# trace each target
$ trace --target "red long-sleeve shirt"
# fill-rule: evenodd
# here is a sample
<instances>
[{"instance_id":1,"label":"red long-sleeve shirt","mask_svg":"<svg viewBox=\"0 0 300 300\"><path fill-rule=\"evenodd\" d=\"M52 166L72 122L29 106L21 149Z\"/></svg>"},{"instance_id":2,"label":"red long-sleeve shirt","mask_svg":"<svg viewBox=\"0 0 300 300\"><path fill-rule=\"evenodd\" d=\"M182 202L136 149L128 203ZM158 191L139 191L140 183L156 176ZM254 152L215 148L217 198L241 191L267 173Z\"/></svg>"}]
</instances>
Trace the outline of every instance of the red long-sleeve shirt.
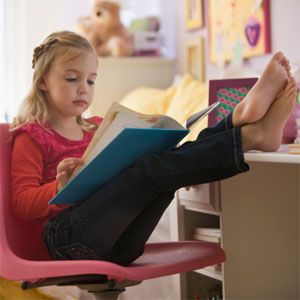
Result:
<instances>
[{"instance_id":1,"label":"red long-sleeve shirt","mask_svg":"<svg viewBox=\"0 0 300 300\"><path fill-rule=\"evenodd\" d=\"M53 216L66 207L65 205L49 205L48 202L57 192L56 168L59 162L63 159L69 157L82 157L83 154L93 135L91 132L86 132L82 141L73 141L61 136L49 127L44 127L36 123L30 123L17 130L13 137L13 145L11 171L12 191L12 205L14 213L18 218L25 220L32 220L37 219L41 220L41 224L44 224L46 220ZM95 123L100 124L102 119L98 118L92 118Z\"/></svg>"},{"instance_id":2,"label":"red long-sleeve shirt","mask_svg":"<svg viewBox=\"0 0 300 300\"><path fill-rule=\"evenodd\" d=\"M12 155L11 176L12 174L12 197L13 211L18 218L29 220L41 218L47 218L63 209L55 205L48 205L48 201L57 193L57 180L42 184L43 180L44 157L39 144L30 137L28 133L22 132L15 140Z\"/></svg>"}]
</instances>

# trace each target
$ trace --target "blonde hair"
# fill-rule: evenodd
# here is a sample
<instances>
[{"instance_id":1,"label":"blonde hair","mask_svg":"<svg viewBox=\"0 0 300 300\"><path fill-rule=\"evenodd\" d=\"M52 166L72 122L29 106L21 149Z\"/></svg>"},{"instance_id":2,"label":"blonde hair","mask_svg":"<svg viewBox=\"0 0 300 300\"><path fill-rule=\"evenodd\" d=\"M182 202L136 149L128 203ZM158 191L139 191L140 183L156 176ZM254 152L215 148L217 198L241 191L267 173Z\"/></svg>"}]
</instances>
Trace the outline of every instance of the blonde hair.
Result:
<instances>
[{"instance_id":1,"label":"blonde hair","mask_svg":"<svg viewBox=\"0 0 300 300\"><path fill-rule=\"evenodd\" d=\"M49 70L54 61L58 59L65 61L76 58L90 51L94 52L96 61L97 61L97 54L93 47L88 41L88 40L76 33L68 31L62 31L58 32L55 32L51 34L45 39L43 43L34 49L32 64L34 70L32 83L30 91L26 98L21 103L18 114L13 120L10 127L10 132L25 124L35 121L42 125L49 119L48 105L43 91L39 88L39 84L42 78ZM91 123L79 116L77 116L77 123L89 130L93 130L97 129L98 125Z\"/></svg>"}]
</instances>

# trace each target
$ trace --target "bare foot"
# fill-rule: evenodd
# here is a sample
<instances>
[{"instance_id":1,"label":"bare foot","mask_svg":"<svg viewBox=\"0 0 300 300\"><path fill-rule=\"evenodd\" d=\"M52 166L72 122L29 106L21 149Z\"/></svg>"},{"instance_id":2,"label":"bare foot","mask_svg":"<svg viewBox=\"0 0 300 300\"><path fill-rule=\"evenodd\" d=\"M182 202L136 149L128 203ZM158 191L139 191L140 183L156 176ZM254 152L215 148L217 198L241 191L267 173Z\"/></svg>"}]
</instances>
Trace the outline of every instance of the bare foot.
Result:
<instances>
[{"instance_id":1,"label":"bare foot","mask_svg":"<svg viewBox=\"0 0 300 300\"><path fill-rule=\"evenodd\" d=\"M285 57L282 52L277 52L272 58L264 70L262 75L251 89L243 100L237 106L233 113L233 123L234 127L243 126L241 125L252 123L257 121L263 117L273 102L282 91L290 77L290 68L289 61Z\"/></svg>"},{"instance_id":2,"label":"bare foot","mask_svg":"<svg viewBox=\"0 0 300 300\"><path fill-rule=\"evenodd\" d=\"M256 122L252 124L248 124L242 127L243 149L245 151L251 150L270 151L276 151L279 147L281 143L282 139L282 135L284 126L288 119L295 105L296 92L297 88L294 78L292 78L286 85L285 89L272 105L263 118Z\"/></svg>"}]
</instances>

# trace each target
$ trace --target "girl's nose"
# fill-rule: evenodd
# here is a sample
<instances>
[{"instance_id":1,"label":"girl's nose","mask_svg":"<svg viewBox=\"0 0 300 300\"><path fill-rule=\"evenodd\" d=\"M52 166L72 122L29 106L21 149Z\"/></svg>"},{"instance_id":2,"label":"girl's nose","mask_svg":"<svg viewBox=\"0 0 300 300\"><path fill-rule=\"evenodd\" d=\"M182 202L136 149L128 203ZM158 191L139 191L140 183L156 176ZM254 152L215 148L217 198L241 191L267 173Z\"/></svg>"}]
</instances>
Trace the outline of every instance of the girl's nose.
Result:
<instances>
[{"instance_id":1,"label":"girl's nose","mask_svg":"<svg viewBox=\"0 0 300 300\"><path fill-rule=\"evenodd\" d=\"M82 94L86 94L88 89L88 84L86 82L82 81L79 86L79 93Z\"/></svg>"}]
</instances>

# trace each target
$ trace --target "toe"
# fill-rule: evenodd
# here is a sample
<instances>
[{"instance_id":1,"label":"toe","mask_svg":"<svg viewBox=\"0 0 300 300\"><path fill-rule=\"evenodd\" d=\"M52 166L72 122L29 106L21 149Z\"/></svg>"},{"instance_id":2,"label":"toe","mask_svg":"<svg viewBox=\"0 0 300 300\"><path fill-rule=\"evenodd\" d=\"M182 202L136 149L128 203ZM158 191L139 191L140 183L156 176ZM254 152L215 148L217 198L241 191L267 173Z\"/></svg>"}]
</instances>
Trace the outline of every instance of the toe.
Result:
<instances>
[{"instance_id":1,"label":"toe","mask_svg":"<svg viewBox=\"0 0 300 300\"><path fill-rule=\"evenodd\" d=\"M289 85L294 88L296 89L296 81L294 77L291 77L290 82L289 80Z\"/></svg>"},{"instance_id":2,"label":"toe","mask_svg":"<svg viewBox=\"0 0 300 300\"><path fill-rule=\"evenodd\" d=\"M283 59L285 59L285 57L283 53L284 52L278 51L280 52L276 52L273 57L273 58L282 63Z\"/></svg>"},{"instance_id":3,"label":"toe","mask_svg":"<svg viewBox=\"0 0 300 300\"><path fill-rule=\"evenodd\" d=\"M293 85L290 90L290 93L291 97L295 97L296 95L297 89L295 85Z\"/></svg>"},{"instance_id":4,"label":"toe","mask_svg":"<svg viewBox=\"0 0 300 300\"><path fill-rule=\"evenodd\" d=\"M285 88L285 91L288 91L292 89L295 85L295 82L292 78L287 84Z\"/></svg>"},{"instance_id":5,"label":"toe","mask_svg":"<svg viewBox=\"0 0 300 300\"><path fill-rule=\"evenodd\" d=\"M290 63L288 59L284 58L282 62L282 64L286 69L288 72L290 69Z\"/></svg>"},{"instance_id":6,"label":"toe","mask_svg":"<svg viewBox=\"0 0 300 300\"><path fill-rule=\"evenodd\" d=\"M286 86L284 90L285 97L289 98L287 99L292 99L296 94L297 89L296 84L296 82L294 78L292 77L291 79Z\"/></svg>"}]
</instances>

